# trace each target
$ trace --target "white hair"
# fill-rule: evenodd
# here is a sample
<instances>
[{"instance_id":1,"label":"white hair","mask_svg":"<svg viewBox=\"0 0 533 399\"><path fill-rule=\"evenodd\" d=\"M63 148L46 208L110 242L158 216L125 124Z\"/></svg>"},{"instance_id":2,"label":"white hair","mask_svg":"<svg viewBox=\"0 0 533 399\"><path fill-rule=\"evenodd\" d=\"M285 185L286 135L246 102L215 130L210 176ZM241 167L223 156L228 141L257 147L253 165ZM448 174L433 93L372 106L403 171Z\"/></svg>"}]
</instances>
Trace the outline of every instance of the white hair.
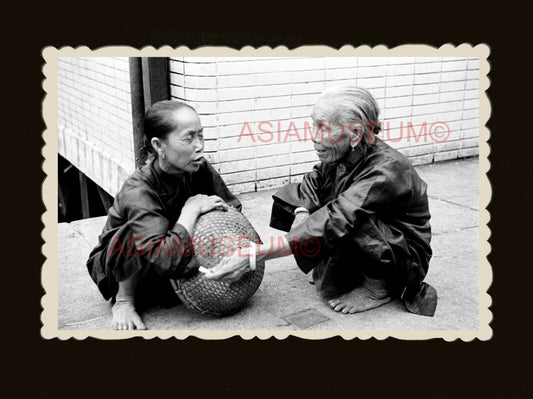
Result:
<instances>
[{"instance_id":1,"label":"white hair","mask_svg":"<svg viewBox=\"0 0 533 399\"><path fill-rule=\"evenodd\" d=\"M371 93L365 89L352 85L334 87L326 90L322 93L313 107L312 116L313 120L318 121L328 122L337 127L344 126L352 128L357 125L357 129L363 136L361 140L368 143L373 142L369 134L377 134L381 129L379 119L379 107Z\"/></svg>"}]
</instances>

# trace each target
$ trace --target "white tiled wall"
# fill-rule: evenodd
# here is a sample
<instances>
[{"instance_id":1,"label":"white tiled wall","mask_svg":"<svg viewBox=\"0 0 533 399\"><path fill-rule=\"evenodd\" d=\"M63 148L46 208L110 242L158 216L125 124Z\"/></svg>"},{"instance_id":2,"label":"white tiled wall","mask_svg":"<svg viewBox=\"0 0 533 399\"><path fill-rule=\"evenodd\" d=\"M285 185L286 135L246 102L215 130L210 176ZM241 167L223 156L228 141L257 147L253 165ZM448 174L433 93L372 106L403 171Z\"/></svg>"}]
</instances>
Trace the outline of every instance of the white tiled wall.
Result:
<instances>
[{"instance_id":1,"label":"white tiled wall","mask_svg":"<svg viewBox=\"0 0 533 399\"><path fill-rule=\"evenodd\" d=\"M134 158L129 66L128 58L78 57L74 58L58 58L58 141L59 153L109 193L114 196L125 179L135 169Z\"/></svg>"},{"instance_id":2,"label":"white tiled wall","mask_svg":"<svg viewBox=\"0 0 533 399\"><path fill-rule=\"evenodd\" d=\"M170 65L171 96L194 106L200 114L205 131L207 157L214 165L234 192L255 191L298 181L317 161L310 140L304 141L305 126L312 126L309 117L313 103L324 89L341 84L355 84L368 89L376 98L382 111L380 118L383 124L382 138L409 157L414 165L478 154L479 121L478 114L479 90L478 58L416 58L412 57L380 58L243 58L171 58ZM273 132L271 137L265 130Z\"/></svg>"},{"instance_id":3,"label":"white tiled wall","mask_svg":"<svg viewBox=\"0 0 533 399\"><path fill-rule=\"evenodd\" d=\"M341 57L325 58L190 58L170 58L171 96L193 105L200 114L205 129L206 155L234 192L255 191L298 181L318 160L305 130L311 126L310 114L312 106L321 92L330 86L351 83L370 89L380 105L383 130L380 136L411 159L415 165L478 154L479 122L479 81L478 58L345 58ZM127 58L60 58L58 64L58 86L59 152L113 196L125 179L135 169L134 161L129 66ZM444 141L433 132L441 133L450 130Z\"/></svg>"}]
</instances>

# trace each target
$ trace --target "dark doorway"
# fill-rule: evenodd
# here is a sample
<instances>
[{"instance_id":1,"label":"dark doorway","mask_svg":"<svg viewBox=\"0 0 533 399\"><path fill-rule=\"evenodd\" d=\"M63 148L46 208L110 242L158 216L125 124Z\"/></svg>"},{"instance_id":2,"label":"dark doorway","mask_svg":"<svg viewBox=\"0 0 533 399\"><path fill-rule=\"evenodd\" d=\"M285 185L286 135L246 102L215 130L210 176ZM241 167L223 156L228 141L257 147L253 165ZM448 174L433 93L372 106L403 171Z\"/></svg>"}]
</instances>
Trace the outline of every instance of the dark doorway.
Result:
<instances>
[{"instance_id":1,"label":"dark doorway","mask_svg":"<svg viewBox=\"0 0 533 399\"><path fill-rule=\"evenodd\" d=\"M58 222L70 222L76 220L106 215L113 202L113 197L106 192L93 181L87 177L67 160L58 154Z\"/></svg>"}]
</instances>

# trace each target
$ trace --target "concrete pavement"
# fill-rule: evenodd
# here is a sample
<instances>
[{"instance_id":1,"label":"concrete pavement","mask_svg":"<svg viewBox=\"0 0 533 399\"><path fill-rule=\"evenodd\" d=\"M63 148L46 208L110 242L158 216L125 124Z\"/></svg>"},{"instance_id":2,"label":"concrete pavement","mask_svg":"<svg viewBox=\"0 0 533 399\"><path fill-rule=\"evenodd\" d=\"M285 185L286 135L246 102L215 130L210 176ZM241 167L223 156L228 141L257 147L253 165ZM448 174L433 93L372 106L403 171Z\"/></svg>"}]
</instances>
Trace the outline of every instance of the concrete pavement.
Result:
<instances>
[{"instance_id":1,"label":"concrete pavement","mask_svg":"<svg viewBox=\"0 0 533 399\"><path fill-rule=\"evenodd\" d=\"M398 300L376 309L355 315L345 315L334 312L318 298L314 287L308 283L307 278L297 267L292 256L267 262L263 283L245 308L236 314L225 318L212 318L196 313L182 305L170 309L154 308L143 315L148 328L158 330L409 330L477 330L479 322L479 176L478 157L416 167L428 186L433 234L432 246L434 254L426 280L438 290L439 302L435 316L431 318L409 314ZM58 224L58 330L110 330L111 320L110 305L102 298L87 272L85 264L90 251L95 245L105 221L105 217ZM280 232L268 227L274 190L238 195L243 204L243 211L265 242L271 236L278 236Z\"/></svg>"}]
</instances>

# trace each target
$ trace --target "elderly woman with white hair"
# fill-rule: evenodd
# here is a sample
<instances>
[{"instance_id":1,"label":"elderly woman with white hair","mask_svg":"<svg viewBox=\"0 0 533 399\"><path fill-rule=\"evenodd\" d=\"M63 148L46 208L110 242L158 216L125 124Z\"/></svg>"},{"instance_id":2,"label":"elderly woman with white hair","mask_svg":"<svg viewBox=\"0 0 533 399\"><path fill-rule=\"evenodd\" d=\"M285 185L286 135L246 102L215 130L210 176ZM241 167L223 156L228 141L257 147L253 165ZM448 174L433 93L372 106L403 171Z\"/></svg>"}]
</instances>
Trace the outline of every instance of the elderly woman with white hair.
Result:
<instances>
[{"instance_id":1,"label":"elderly woman with white hair","mask_svg":"<svg viewBox=\"0 0 533 399\"><path fill-rule=\"evenodd\" d=\"M206 278L234 280L247 271L255 260L276 258L292 252L300 269L306 273L312 272L312 278L319 293L334 311L345 313L356 313L376 308L389 302L394 298L400 298L411 313L433 316L437 303L436 289L424 282L432 253L430 245L431 233L426 185L406 158L377 137L380 129L378 104L367 90L353 86L332 88L321 94L312 111L315 134L313 141L320 161L298 184L289 184L275 193L270 226L288 232L282 239L250 248L250 257L234 256L207 274Z\"/></svg>"}]
</instances>

